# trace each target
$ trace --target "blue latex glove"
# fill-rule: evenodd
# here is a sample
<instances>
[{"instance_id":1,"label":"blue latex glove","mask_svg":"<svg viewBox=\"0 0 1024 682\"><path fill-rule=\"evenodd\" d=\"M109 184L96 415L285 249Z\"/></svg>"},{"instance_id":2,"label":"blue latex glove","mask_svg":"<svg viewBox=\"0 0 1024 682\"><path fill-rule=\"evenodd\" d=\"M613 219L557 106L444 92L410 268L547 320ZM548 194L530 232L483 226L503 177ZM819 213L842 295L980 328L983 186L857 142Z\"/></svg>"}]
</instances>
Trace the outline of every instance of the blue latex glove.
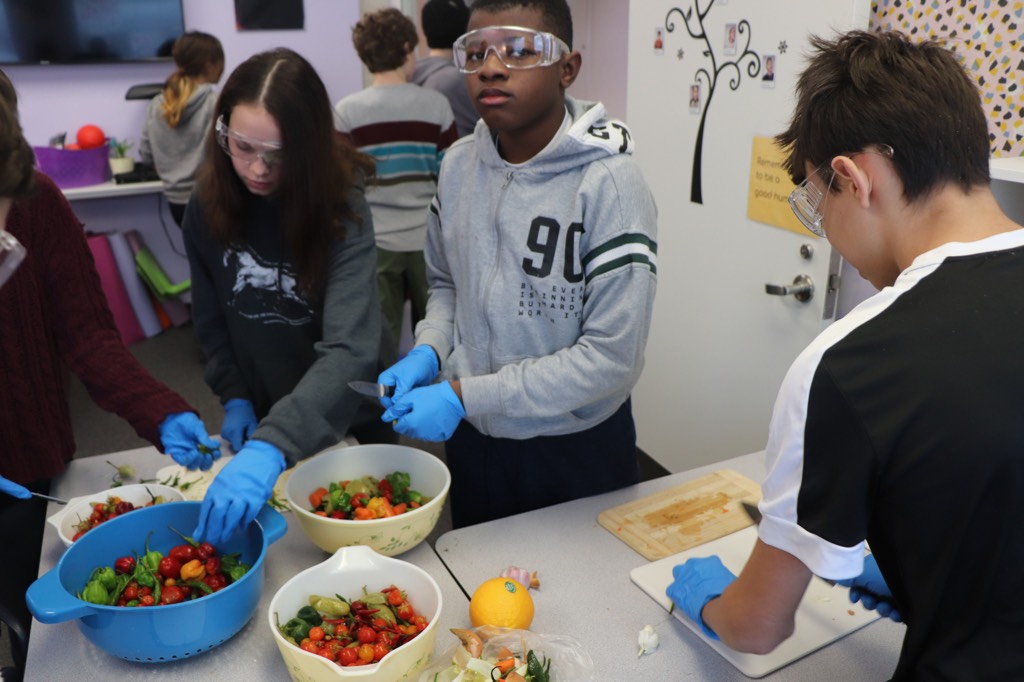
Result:
<instances>
[{"instance_id":1,"label":"blue latex glove","mask_svg":"<svg viewBox=\"0 0 1024 682\"><path fill-rule=\"evenodd\" d=\"M0 491L19 499L28 499L31 497L31 493L27 488L8 479L0 475Z\"/></svg>"},{"instance_id":2,"label":"blue latex glove","mask_svg":"<svg viewBox=\"0 0 1024 682\"><path fill-rule=\"evenodd\" d=\"M272 494L274 485L286 466L284 456L278 448L267 442L259 440L250 440L224 467L213 480L203 500L200 510L198 524L191 536L200 541L206 541L216 546L228 540L238 531L248 527Z\"/></svg>"},{"instance_id":3,"label":"blue latex glove","mask_svg":"<svg viewBox=\"0 0 1024 682\"><path fill-rule=\"evenodd\" d=\"M394 422L394 428L398 433L421 440L438 442L448 440L466 414L462 404L449 382L441 383L414 389L401 398L396 400L382 415L382 421Z\"/></svg>"},{"instance_id":4,"label":"blue latex glove","mask_svg":"<svg viewBox=\"0 0 1024 682\"><path fill-rule=\"evenodd\" d=\"M893 596L884 579L873 555L868 554L864 560L864 567L862 573L855 578L839 580L835 583L850 588L849 593L850 601L854 603L860 602L865 608L877 611L881 616L889 618L895 622L902 622L902 616L895 603Z\"/></svg>"},{"instance_id":5,"label":"blue latex glove","mask_svg":"<svg viewBox=\"0 0 1024 682\"><path fill-rule=\"evenodd\" d=\"M159 428L160 435L164 450L178 464L192 470L199 469L205 471L210 469L214 461L221 456L219 442L208 435L203 423L196 414L189 412L172 414L166 417Z\"/></svg>"},{"instance_id":6,"label":"blue latex glove","mask_svg":"<svg viewBox=\"0 0 1024 682\"><path fill-rule=\"evenodd\" d=\"M415 347L402 359L380 374L377 380L379 384L396 387L392 396L381 398L382 407L389 408L412 389L429 384L436 378L439 371L439 364L437 354L430 345L420 345Z\"/></svg>"},{"instance_id":7,"label":"blue latex glove","mask_svg":"<svg viewBox=\"0 0 1024 682\"><path fill-rule=\"evenodd\" d=\"M704 607L708 602L722 594L726 587L736 579L735 575L724 566L717 554L702 558L691 558L684 563L673 568L674 581L666 589L666 593L675 604L680 607L689 618L700 626L705 635L714 640L719 640L718 635L706 625L701 615Z\"/></svg>"},{"instance_id":8,"label":"blue latex glove","mask_svg":"<svg viewBox=\"0 0 1024 682\"><path fill-rule=\"evenodd\" d=\"M224 406L225 415L220 434L222 439L237 453L241 451L245 443L256 428L258 424L251 401L239 398L235 398L227 401Z\"/></svg>"}]
</instances>

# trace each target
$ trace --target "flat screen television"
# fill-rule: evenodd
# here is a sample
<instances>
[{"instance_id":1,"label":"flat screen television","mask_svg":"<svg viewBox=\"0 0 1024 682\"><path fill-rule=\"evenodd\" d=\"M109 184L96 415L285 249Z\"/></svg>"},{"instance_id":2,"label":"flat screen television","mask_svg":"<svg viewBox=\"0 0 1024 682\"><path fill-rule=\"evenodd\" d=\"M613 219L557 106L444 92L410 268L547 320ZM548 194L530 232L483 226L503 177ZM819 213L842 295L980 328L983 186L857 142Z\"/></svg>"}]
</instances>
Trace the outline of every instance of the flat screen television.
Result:
<instances>
[{"instance_id":1,"label":"flat screen television","mask_svg":"<svg viewBox=\"0 0 1024 682\"><path fill-rule=\"evenodd\" d=\"M0 64L62 64L160 61L170 59L173 42L184 30L182 0L0 0Z\"/></svg>"}]
</instances>

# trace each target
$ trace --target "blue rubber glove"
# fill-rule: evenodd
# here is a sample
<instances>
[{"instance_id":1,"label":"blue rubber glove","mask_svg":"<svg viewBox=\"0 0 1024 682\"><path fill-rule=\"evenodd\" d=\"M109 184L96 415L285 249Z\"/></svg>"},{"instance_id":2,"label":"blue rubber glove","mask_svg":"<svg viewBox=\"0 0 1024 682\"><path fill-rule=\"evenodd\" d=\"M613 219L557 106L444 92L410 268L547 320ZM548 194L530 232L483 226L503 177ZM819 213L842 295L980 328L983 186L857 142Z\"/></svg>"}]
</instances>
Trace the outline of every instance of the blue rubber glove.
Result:
<instances>
[{"instance_id":1,"label":"blue rubber glove","mask_svg":"<svg viewBox=\"0 0 1024 682\"><path fill-rule=\"evenodd\" d=\"M191 536L197 540L209 542L215 546L228 540L238 531L248 526L271 496L277 479L287 466L284 457L278 448L267 442L259 440L250 440L224 467L214 479L204 497L200 510L198 524Z\"/></svg>"},{"instance_id":2,"label":"blue rubber glove","mask_svg":"<svg viewBox=\"0 0 1024 682\"><path fill-rule=\"evenodd\" d=\"M164 450L178 464L192 470L199 469L205 471L210 469L214 461L221 456L219 442L208 435L203 423L196 414L189 412L172 414L166 417L159 428L160 435Z\"/></svg>"},{"instance_id":3,"label":"blue rubber glove","mask_svg":"<svg viewBox=\"0 0 1024 682\"><path fill-rule=\"evenodd\" d=\"M395 387L392 397L381 397L381 405L386 408L390 407L412 389L429 384L436 378L439 371L439 364L437 354L430 345L420 345L415 347L402 359L380 374L377 380L379 384Z\"/></svg>"},{"instance_id":4,"label":"blue rubber glove","mask_svg":"<svg viewBox=\"0 0 1024 682\"><path fill-rule=\"evenodd\" d=\"M718 635L706 625L701 614L706 604L723 593L726 587L736 579L735 575L724 566L717 554L708 557L688 559L684 564L675 566L673 570L674 581L666 589L666 594L693 621L698 624L705 635L714 640L719 640Z\"/></svg>"},{"instance_id":5,"label":"blue rubber glove","mask_svg":"<svg viewBox=\"0 0 1024 682\"><path fill-rule=\"evenodd\" d=\"M892 594L873 556L869 554L864 558L864 567L862 573L855 578L839 580L835 584L849 587L849 598L852 603L860 602L865 608L877 611L882 617L887 617L895 622L902 622L902 615L896 605Z\"/></svg>"},{"instance_id":6,"label":"blue rubber glove","mask_svg":"<svg viewBox=\"0 0 1024 682\"><path fill-rule=\"evenodd\" d=\"M235 453L240 452L253 431L257 428L258 424L251 401L239 398L235 398L227 401L224 406L225 415L220 434L221 438L230 446Z\"/></svg>"},{"instance_id":7,"label":"blue rubber glove","mask_svg":"<svg viewBox=\"0 0 1024 682\"><path fill-rule=\"evenodd\" d=\"M448 440L466 414L462 404L449 382L441 383L414 389L393 403L382 415L382 421L394 423L394 430L401 434L422 440L438 442Z\"/></svg>"},{"instance_id":8,"label":"blue rubber glove","mask_svg":"<svg viewBox=\"0 0 1024 682\"><path fill-rule=\"evenodd\" d=\"M0 491L19 499L27 499L31 498L31 493L27 488L8 479L0 475Z\"/></svg>"}]
</instances>

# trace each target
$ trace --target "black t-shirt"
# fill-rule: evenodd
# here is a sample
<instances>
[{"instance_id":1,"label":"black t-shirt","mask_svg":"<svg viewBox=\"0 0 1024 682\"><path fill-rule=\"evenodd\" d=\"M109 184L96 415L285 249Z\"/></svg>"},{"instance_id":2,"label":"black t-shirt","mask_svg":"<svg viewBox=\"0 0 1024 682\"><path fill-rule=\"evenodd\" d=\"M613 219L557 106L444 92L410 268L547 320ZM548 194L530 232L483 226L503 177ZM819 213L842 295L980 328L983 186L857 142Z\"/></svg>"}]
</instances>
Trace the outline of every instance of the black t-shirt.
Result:
<instances>
[{"instance_id":1,"label":"black t-shirt","mask_svg":"<svg viewBox=\"0 0 1024 682\"><path fill-rule=\"evenodd\" d=\"M920 256L895 282L823 332L792 365L777 400L767 452L769 473L764 485L765 519L759 530L763 540L800 558L814 573L833 580L859 575L866 539L909 626L894 679L993 680L1024 679L1024 229L972 243L950 243Z\"/></svg>"}]
</instances>

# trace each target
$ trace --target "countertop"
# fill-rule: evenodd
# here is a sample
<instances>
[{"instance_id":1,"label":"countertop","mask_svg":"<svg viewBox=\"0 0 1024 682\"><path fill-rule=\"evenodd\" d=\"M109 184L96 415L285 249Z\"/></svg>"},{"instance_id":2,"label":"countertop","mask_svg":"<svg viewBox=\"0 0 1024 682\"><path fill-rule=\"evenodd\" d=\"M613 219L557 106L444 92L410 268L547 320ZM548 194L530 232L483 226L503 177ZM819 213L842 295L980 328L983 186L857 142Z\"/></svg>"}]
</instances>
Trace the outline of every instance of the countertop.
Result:
<instances>
[{"instance_id":1,"label":"countertop","mask_svg":"<svg viewBox=\"0 0 1024 682\"><path fill-rule=\"evenodd\" d=\"M314 545L299 528L293 514L285 512L290 530L269 548L265 564L265 583L258 607L249 623L233 638L209 652L186 660L150 665L127 662L109 655L92 645L79 631L74 621L50 625L33 621L24 680L50 682L55 680L148 679L191 681L198 680L288 680L289 676L266 620L269 604L279 587L300 571L324 561L330 556ZM160 468L173 464L172 460L151 447L73 460L64 474L53 482L51 494L63 500L109 488L114 470L107 462L135 465L138 478L151 478ZM429 545L425 542L397 557L425 569L441 587L443 605L434 654L438 655L456 642L447 629L468 626L468 599ZM57 564L65 548L53 527L47 522L40 559L39 574L45 573ZM50 502L48 514L59 512L59 504Z\"/></svg>"},{"instance_id":2,"label":"countertop","mask_svg":"<svg viewBox=\"0 0 1024 682\"><path fill-rule=\"evenodd\" d=\"M630 581L630 571L648 561L596 522L600 512L721 469L731 469L759 482L765 475L763 453L755 453L653 480L616 491L441 534L434 548L469 595L478 585L510 565L539 573L540 589L532 592L536 611L531 630L540 633L571 635L583 643L594 662L598 680L743 680L747 678ZM810 682L831 679L887 680L895 668L906 628L883 618L761 679ZM637 658L637 634L645 624L652 624L659 634L660 646L655 652Z\"/></svg>"}]
</instances>

